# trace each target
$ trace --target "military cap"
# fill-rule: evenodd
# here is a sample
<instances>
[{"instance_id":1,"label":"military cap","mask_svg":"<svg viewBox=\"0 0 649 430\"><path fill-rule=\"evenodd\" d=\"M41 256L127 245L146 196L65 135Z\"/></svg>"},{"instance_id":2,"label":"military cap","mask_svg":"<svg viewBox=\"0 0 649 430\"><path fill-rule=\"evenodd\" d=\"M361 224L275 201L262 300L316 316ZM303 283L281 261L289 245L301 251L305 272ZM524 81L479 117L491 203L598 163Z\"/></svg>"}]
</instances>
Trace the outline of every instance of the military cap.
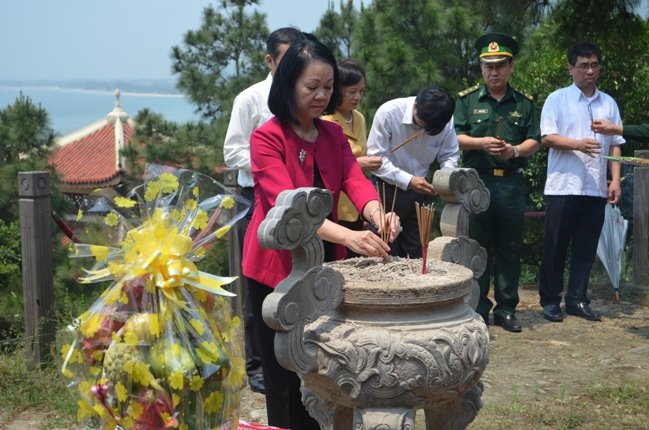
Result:
<instances>
[{"instance_id":1,"label":"military cap","mask_svg":"<svg viewBox=\"0 0 649 430\"><path fill-rule=\"evenodd\" d=\"M475 43L475 47L478 52L481 62L488 63L496 63L508 60L518 53L519 49L518 43L511 37L503 33L488 33L477 39Z\"/></svg>"}]
</instances>

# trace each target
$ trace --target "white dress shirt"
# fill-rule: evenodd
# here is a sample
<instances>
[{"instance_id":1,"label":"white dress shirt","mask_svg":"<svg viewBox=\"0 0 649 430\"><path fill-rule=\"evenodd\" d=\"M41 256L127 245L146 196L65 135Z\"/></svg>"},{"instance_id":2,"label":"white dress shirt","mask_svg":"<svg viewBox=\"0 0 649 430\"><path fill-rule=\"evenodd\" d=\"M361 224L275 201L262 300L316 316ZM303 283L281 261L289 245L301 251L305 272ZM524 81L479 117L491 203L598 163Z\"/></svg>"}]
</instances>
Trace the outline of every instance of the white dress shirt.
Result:
<instances>
[{"instance_id":1,"label":"white dress shirt","mask_svg":"<svg viewBox=\"0 0 649 430\"><path fill-rule=\"evenodd\" d=\"M593 138L601 143L601 154L596 154L594 158L576 150L561 150L550 148L549 152L546 184L544 194L549 195L576 195L601 197L606 198L609 194L606 180L607 160L601 157L608 154L611 146L624 144L625 139L620 136L607 136L594 133L591 129L591 119L588 107L590 102L593 119L604 119L616 124L622 124L618 107L613 98L597 89L589 100L574 83L570 86L557 90L548 96L542 109L540 126L542 136L554 134L571 139Z\"/></svg>"},{"instance_id":2,"label":"white dress shirt","mask_svg":"<svg viewBox=\"0 0 649 430\"><path fill-rule=\"evenodd\" d=\"M238 182L241 187L253 187L250 159L250 137L253 131L273 117L268 107L268 99L270 88L272 84L272 77L270 73L265 80L255 84L241 92L234 100L231 116L223 147L225 165L238 169Z\"/></svg>"},{"instance_id":3,"label":"white dress shirt","mask_svg":"<svg viewBox=\"0 0 649 430\"><path fill-rule=\"evenodd\" d=\"M413 176L426 177L430 166L436 159L440 162L441 168L454 168L458 166L460 152L455 131L453 117L444 128L442 132L435 136L430 136L424 133L386 157L380 169L373 172L374 175L406 191ZM391 100L383 104L376 113L368 139L368 156L385 156L394 148L421 130L413 120L413 108L416 97L409 97Z\"/></svg>"}]
</instances>

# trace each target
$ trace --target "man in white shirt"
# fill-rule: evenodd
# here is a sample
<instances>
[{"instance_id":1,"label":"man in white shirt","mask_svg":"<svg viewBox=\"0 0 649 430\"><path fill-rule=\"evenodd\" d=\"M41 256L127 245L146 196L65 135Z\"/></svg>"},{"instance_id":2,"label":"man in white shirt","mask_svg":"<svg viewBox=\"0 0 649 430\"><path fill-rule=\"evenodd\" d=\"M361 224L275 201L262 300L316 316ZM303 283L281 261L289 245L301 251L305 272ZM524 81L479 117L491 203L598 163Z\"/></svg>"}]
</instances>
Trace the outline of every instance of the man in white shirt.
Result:
<instances>
[{"instance_id":1,"label":"man in white shirt","mask_svg":"<svg viewBox=\"0 0 649 430\"><path fill-rule=\"evenodd\" d=\"M267 40L267 53L265 60L270 70L268 77L263 81L255 84L240 93L234 100L231 116L223 147L225 163L229 166L238 169L238 183L241 187L240 194L251 202L250 209L244 218L237 223L237 228L240 252L243 252L243 241L246 230L252 217L254 205L254 195L250 159L250 137L253 131L262 125L273 116L268 107L268 98L273 76L286 50L295 42L307 38L300 30L290 27L278 29L271 33ZM265 393L265 386L259 357L261 353L256 331L254 325L249 297L247 291L248 285L246 280L246 297L244 303L244 313L246 368L251 389L257 392Z\"/></svg>"},{"instance_id":2,"label":"man in white shirt","mask_svg":"<svg viewBox=\"0 0 649 430\"><path fill-rule=\"evenodd\" d=\"M390 254L403 257L422 258L422 249L416 211L416 201L423 205L432 203L430 196L437 194L429 180L429 167L437 160L442 168L454 168L458 166L460 152L452 118L455 106L455 102L450 94L438 87L430 87L423 90L415 97L394 99L383 104L376 113L368 139L368 156L384 156L382 167L372 173L372 181L376 184L386 209L392 209L395 187L398 188L393 211L399 215L403 231L391 245ZM401 144L407 141L402 147L396 148ZM374 226L369 227L376 232Z\"/></svg>"},{"instance_id":3,"label":"man in white shirt","mask_svg":"<svg viewBox=\"0 0 649 430\"><path fill-rule=\"evenodd\" d=\"M596 86L601 62L601 50L590 42L579 42L568 50L568 70L573 80L573 85L558 90L549 95L542 109L541 120L542 144L550 148L545 190L546 210L544 242L540 272L539 292L544 318L550 321L559 322L563 321L563 313L560 307L565 263L568 248L571 241L570 269L567 293L565 297L565 310L567 314L593 321L601 320L601 315L590 308L587 293L589 276L596 252L607 202L613 204L619 201L621 194L619 163L608 162L601 155L621 155L620 145L626 141L619 136L605 136L592 131L593 118L604 119L615 124L622 124L617 104L610 96L598 90ZM607 164L610 172L611 183L607 186Z\"/></svg>"}]
</instances>

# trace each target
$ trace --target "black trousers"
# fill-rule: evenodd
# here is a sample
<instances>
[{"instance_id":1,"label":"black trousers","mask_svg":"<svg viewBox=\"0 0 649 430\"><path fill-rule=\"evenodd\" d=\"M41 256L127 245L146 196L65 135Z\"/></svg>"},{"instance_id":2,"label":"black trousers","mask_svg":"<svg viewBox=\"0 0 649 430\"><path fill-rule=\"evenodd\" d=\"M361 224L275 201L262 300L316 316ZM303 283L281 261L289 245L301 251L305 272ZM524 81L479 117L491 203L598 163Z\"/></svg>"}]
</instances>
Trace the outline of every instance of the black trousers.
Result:
<instances>
[{"instance_id":1,"label":"black trousers","mask_svg":"<svg viewBox=\"0 0 649 430\"><path fill-rule=\"evenodd\" d=\"M607 202L606 198L587 196L546 196L546 207L544 241L539 285L540 305L561 304L561 294L563 290L563 280L566 258L569 245L571 243L568 289L565 299L566 306L572 306L581 303L590 304L587 294L589 276L596 255L597 247L605 215L604 209Z\"/></svg>"},{"instance_id":2,"label":"black trousers","mask_svg":"<svg viewBox=\"0 0 649 430\"><path fill-rule=\"evenodd\" d=\"M261 362L259 350L261 349L260 343L258 335L254 329L254 321L252 313L252 307L250 299L250 289L248 279L243 277L245 293L243 309L246 364L246 372L249 378L262 372ZM238 221L236 225L240 250L243 255L243 243L247 229L252 217L254 206L254 192L252 187L243 187L240 192L241 196L250 201L251 205L245 217Z\"/></svg>"},{"instance_id":3,"label":"black trousers","mask_svg":"<svg viewBox=\"0 0 649 430\"><path fill-rule=\"evenodd\" d=\"M396 193L396 200L394 204L394 211L399 217L403 230L393 243L388 243L390 250L389 254L401 257L422 258L422 246L419 234L419 227L417 219L416 207L415 203L422 205L432 204L433 196L421 194L411 190L403 190L399 188ZM371 180L374 184L378 186L379 197L383 202L386 213L391 211L392 209L396 186L389 184L376 176L372 175ZM370 224L369 229L375 233L378 231L374 226ZM374 222L378 221L378 214L374 214Z\"/></svg>"},{"instance_id":4,"label":"black trousers","mask_svg":"<svg viewBox=\"0 0 649 430\"><path fill-rule=\"evenodd\" d=\"M266 406L269 425L286 429L301 430L320 430L320 425L310 416L302 402L300 389L301 381L297 374L282 367L278 362L275 354L274 343L275 331L266 325L262 316L262 307L264 299L273 292L272 288L250 279L249 287L254 319L254 327L259 333L262 345L260 353L266 391Z\"/></svg>"}]
</instances>

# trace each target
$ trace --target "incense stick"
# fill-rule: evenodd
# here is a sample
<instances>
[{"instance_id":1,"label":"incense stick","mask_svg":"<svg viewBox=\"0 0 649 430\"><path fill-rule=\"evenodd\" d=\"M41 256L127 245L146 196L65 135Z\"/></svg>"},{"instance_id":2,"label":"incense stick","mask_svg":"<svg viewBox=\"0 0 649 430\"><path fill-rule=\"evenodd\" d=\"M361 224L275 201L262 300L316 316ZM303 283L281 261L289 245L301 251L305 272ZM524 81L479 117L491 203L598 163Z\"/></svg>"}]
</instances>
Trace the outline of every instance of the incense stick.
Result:
<instances>
[{"instance_id":1,"label":"incense stick","mask_svg":"<svg viewBox=\"0 0 649 430\"><path fill-rule=\"evenodd\" d=\"M412 136L394 148L385 155L385 157L387 157L397 150L418 137L424 134L424 130L420 130Z\"/></svg>"},{"instance_id":2,"label":"incense stick","mask_svg":"<svg viewBox=\"0 0 649 430\"><path fill-rule=\"evenodd\" d=\"M430 205L420 206L419 202L416 202L416 210L418 225L419 226L420 240L422 247L422 274L427 274L427 253L434 214L434 208Z\"/></svg>"}]
</instances>

